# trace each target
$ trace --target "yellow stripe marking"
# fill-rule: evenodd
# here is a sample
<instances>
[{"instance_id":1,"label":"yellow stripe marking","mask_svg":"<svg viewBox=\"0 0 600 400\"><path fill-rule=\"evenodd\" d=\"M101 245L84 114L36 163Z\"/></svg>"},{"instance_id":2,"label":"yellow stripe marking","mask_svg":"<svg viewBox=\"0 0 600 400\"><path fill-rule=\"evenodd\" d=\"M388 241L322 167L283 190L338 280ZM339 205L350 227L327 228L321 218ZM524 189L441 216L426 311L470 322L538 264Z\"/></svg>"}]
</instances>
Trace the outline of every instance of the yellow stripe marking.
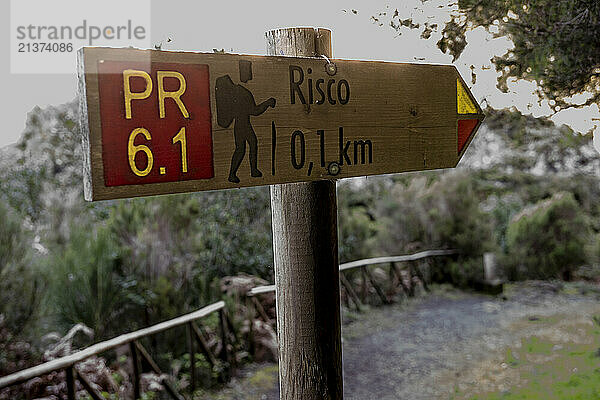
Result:
<instances>
[{"instance_id":1,"label":"yellow stripe marking","mask_svg":"<svg viewBox=\"0 0 600 400\"><path fill-rule=\"evenodd\" d=\"M475 105L468 94L466 90L459 79L457 79L457 108L458 114L474 114L479 113Z\"/></svg>"}]
</instances>

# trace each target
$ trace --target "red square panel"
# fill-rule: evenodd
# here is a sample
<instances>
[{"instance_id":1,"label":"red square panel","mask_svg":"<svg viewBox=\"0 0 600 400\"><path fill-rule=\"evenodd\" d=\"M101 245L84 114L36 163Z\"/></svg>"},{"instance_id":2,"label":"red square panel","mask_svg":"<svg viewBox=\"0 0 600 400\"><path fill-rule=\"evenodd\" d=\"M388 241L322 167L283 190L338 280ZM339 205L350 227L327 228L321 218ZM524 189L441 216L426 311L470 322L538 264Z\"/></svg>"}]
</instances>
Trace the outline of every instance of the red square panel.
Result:
<instances>
[{"instance_id":1,"label":"red square panel","mask_svg":"<svg viewBox=\"0 0 600 400\"><path fill-rule=\"evenodd\" d=\"M102 132L102 150L105 186L114 186L181 181L186 180L209 179L214 176L211 123L209 70L208 65L195 64L100 61L98 65L98 78ZM165 112L164 118L160 118L157 71L175 71L185 78L186 90L180 97L189 115L186 119L174 98L164 98ZM144 71L150 75L152 82L152 91L146 99L132 99L131 104L131 119L126 119L123 70ZM133 76L129 78L131 92L135 93L144 92L148 85L143 77ZM171 76L163 77L164 92L176 92L180 87L180 80ZM151 153L152 167L148 170L149 153ZM138 133L134 135L130 146L130 138L136 129ZM142 127L147 133L140 133ZM181 134L183 127L186 134Z\"/></svg>"}]
</instances>

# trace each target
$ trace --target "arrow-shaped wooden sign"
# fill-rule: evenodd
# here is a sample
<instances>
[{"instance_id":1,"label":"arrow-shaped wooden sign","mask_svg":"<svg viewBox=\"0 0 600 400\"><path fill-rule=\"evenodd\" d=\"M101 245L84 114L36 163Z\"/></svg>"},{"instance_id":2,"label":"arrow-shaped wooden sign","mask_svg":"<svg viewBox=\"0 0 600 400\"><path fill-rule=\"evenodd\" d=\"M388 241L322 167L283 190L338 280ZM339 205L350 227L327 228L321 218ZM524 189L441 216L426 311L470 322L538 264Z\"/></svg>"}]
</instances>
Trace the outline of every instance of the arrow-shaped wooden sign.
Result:
<instances>
[{"instance_id":1,"label":"arrow-shaped wooden sign","mask_svg":"<svg viewBox=\"0 0 600 400\"><path fill-rule=\"evenodd\" d=\"M483 119L483 113L454 66L305 58L98 48L83 48L79 54L80 88L85 157L85 195L87 200L95 200L264 185L455 167Z\"/></svg>"}]
</instances>

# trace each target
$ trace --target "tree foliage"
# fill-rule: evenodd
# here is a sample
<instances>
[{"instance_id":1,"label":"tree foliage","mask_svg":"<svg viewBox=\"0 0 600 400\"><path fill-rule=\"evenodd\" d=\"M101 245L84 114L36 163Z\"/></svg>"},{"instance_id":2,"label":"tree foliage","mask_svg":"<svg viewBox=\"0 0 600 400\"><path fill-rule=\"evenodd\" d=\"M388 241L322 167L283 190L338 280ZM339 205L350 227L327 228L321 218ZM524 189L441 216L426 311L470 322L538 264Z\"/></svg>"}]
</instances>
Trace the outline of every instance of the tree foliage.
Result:
<instances>
[{"instance_id":1,"label":"tree foliage","mask_svg":"<svg viewBox=\"0 0 600 400\"><path fill-rule=\"evenodd\" d=\"M594 95L585 104L599 103L600 98L600 6L600 2L591 0L459 0L458 4L461 12L453 16L443 31L443 36L438 43L440 49L453 55L455 59L459 57L466 45L465 35L468 30L479 26L496 31L498 36L507 36L514 42L514 48L502 56L493 59L498 71L503 71L498 86L506 91L508 78L536 80L541 88L540 95L554 101L556 111L570 106L566 98L587 90Z\"/></svg>"},{"instance_id":2,"label":"tree foliage","mask_svg":"<svg viewBox=\"0 0 600 400\"><path fill-rule=\"evenodd\" d=\"M508 92L508 82L513 79L523 79L537 82L539 100L547 99L556 112L566 108L597 104L600 100L600 40L600 1L590 0L454 0L436 7L450 13L449 19L436 17L429 6L428 0L421 0L421 6L409 11L402 3L392 12L390 6L370 18L376 25L392 28L398 36L407 30L419 30L423 40L437 40L437 46L443 52L452 55L454 60L458 59L467 45L467 33L481 26L496 37L508 37L515 46L492 60L500 73L498 88ZM591 94L584 100L571 101L570 97L585 92ZM420 18L417 11L427 10L427 19ZM477 75L472 71L472 78L474 83Z\"/></svg>"}]
</instances>

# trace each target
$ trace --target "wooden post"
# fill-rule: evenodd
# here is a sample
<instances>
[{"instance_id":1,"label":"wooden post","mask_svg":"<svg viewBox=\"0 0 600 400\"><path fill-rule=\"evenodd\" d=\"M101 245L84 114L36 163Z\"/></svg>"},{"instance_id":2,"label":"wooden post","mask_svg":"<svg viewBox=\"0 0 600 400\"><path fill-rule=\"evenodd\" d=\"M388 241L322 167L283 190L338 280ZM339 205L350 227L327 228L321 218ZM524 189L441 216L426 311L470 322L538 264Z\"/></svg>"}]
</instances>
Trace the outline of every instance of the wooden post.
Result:
<instances>
[{"instance_id":1,"label":"wooden post","mask_svg":"<svg viewBox=\"0 0 600 400\"><path fill-rule=\"evenodd\" d=\"M365 271L366 266L361 266L363 267L360 267L362 282L361 286L361 290L362 302L366 304L368 298L369 292L367 279L367 275Z\"/></svg>"},{"instance_id":2,"label":"wooden post","mask_svg":"<svg viewBox=\"0 0 600 400\"><path fill-rule=\"evenodd\" d=\"M410 297L414 297L415 293L415 287L413 270L414 270L413 264L412 262L408 262L408 267L407 269L409 281L409 295Z\"/></svg>"},{"instance_id":3,"label":"wooden post","mask_svg":"<svg viewBox=\"0 0 600 400\"><path fill-rule=\"evenodd\" d=\"M245 298L246 310L248 325L248 332L247 336L246 341L248 345L248 353L253 359L256 353L255 351L254 338L254 331L253 322L257 311L252 300L251 301L252 297L247 295Z\"/></svg>"},{"instance_id":4,"label":"wooden post","mask_svg":"<svg viewBox=\"0 0 600 400\"><path fill-rule=\"evenodd\" d=\"M152 358L149 353L142 344L136 341L132 341L133 345L136 354L139 361L138 368L139 374L141 374L141 360L144 360L149 367L154 371L154 373L160 376L164 374ZM178 394L176 390L172 384L166 380L163 380L162 383L166 390L169 394L174 400L185 400L182 396Z\"/></svg>"},{"instance_id":5,"label":"wooden post","mask_svg":"<svg viewBox=\"0 0 600 400\"><path fill-rule=\"evenodd\" d=\"M342 285L346 290L349 298L351 298L354 304L357 311L361 311L361 303L356 293L348 280L342 271L341 270L339 274L340 278L340 281Z\"/></svg>"},{"instance_id":6,"label":"wooden post","mask_svg":"<svg viewBox=\"0 0 600 400\"><path fill-rule=\"evenodd\" d=\"M66 368L66 376L67 396L68 400L76 400L76 384L75 380L74 367L70 366Z\"/></svg>"},{"instance_id":7,"label":"wooden post","mask_svg":"<svg viewBox=\"0 0 600 400\"><path fill-rule=\"evenodd\" d=\"M259 300L255 297L257 296L252 296L251 298L255 308L257 311L259 315L263 320L264 322L268 323L272 322L271 321Z\"/></svg>"},{"instance_id":8,"label":"wooden post","mask_svg":"<svg viewBox=\"0 0 600 400\"><path fill-rule=\"evenodd\" d=\"M200 346L200 349L213 369L216 364L216 357L212 352L204 336L200 327L196 323L192 322L192 328L194 331L197 341Z\"/></svg>"},{"instance_id":9,"label":"wooden post","mask_svg":"<svg viewBox=\"0 0 600 400\"><path fill-rule=\"evenodd\" d=\"M81 373L75 368L73 366L73 371L75 379L79 380L84 388L93 400L105 400L104 396L100 393L94 387L87 377Z\"/></svg>"},{"instance_id":10,"label":"wooden post","mask_svg":"<svg viewBox=\"0 0 600 400\"><path fill-rule=\"evenodd\" d=\"M396 294L397 282L395 281L395 277L394 266L391 262L389 268L388 272L389 286L388 290L389 292L388 298L390 299L390 302L393 302Z\"/></svg>"},{"instance_id":11,"label":"wooden post","mask_svg":"<svg viewBox=\"0 0 600 400\"><path fill-rule=\"evenodd\" d=\"M401 271L398 267L396 263L392 263L392 267L401 287L403 291L404 296L407 298L409 297L410 293L409 287L404 283L404 280Z\"/></svg>"},{"instance_id":12,"label":"wooden post","mask_svg":"<svg viewBox=\"0 0 600 400\"><path fill-rule=\"evenodd\" d=\"M228 330L227 323L225 319L224 309L219 309L219 321L221 336L221 341L222 347L220 356L225 365L223 371L222 378L226 383L231 377L232 359L228 349L229 342L228 335ZM235 354L232 356L235 357Z\"/></svg>"},{"instance_id":13,"label":"wooden post","mask_svg":"<svg viewBox=\"0 0 600 400\"><path fill-rule=\"evenodd\" d=\"M190 360L190 380L191 390L192 394L196 391L196 376L195 359L194 338L194 334L191 322L187 324L188 345L188 349Z\"/></svg>"},{"instance_id":14,"label":"wooden post","mask_svg":"<svg viewBox=\"0 0 600 400\"><path fill-rule=\"evenodd\" d=\"M339 272L338 261L336 184L332 181L319 181L308 183L271 185L271 197L277 314L279 357L280 398L288 400L343 399ZM325 29L303 28L286 28L266 32L269 54L311 57L331 56L331 32ZM323 57L323 68L327 62Z\"/></svg>"},{"instance_id":15,"label":"wooden post","mask_svg":"<svg viewBox=\"0 0 600 400\"><path fill-rule=\"evenodd\" d=\"M141 371L140 370L140 363L136 346L134 341L129 343L130 350L132 366L133 378L133 399L136 400L140 399L141 395L140 378Z\"/></svg>"},{"instance_id":16,"label":"wooden post","mask_svg":"<svg viewBox=\"0 0 600 400\"><path fill-rule=\"evenodd\" d=\"M376 281L374 277L371 273L366 265L363 269L364 272L367 276L371 284L380 298L383 304L388 304L390 303L384 292Z\"/></svg>"},{"instance_id":17,"label":"wooden post","mask_svg":"<svg viewBox=\"0 0 600 400\"><path fill-rule=\"evenodd\" d=\"M424 275L421 269L424 263L423 261L418 261L415 269L417 277L420 279L424 290L429 293L429 288Z\"/></svg>"}]
</instances>

